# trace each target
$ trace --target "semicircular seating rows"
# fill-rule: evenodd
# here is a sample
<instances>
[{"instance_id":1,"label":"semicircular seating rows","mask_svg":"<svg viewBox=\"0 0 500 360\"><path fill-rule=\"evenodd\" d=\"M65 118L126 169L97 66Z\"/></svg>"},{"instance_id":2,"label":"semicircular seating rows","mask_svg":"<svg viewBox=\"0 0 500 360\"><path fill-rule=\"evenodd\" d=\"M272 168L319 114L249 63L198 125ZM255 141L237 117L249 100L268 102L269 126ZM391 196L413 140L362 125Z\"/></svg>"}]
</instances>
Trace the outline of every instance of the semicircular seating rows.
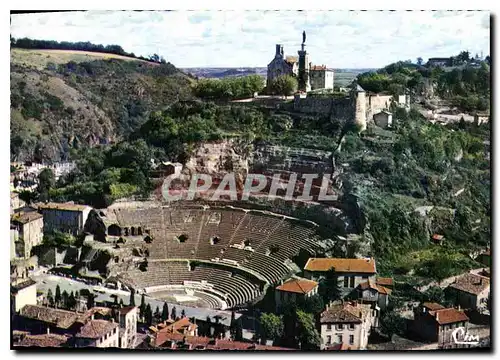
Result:
<instances>
[{"instance_id":1,"label":"semicircular seating rows","mask_svg":"<svg viewBox=\"0 0 500 360\"><path fill-rule=\"evenodd\" d=\"M160 207L143 209L113 209L119 226L124 227L140 227L146 230L153 241L143 244L149 251L149 263L147 272L143 272L138 269L130 270L126 274L136 285L143 288L168 284L173 285L180 285L185 281L200 281L204 280L215 282L214 288L227 296L228 305L232 307L246 303L261 295L257 285L240 274L232 276L231 265L250 273L257 273L271 285L278 283L292 274L293 270L284 265L287 259L292 259L303 249L314 255L317 238L314 227L286 217L270 215L255 211L246 211L229 208L208 208L210 209L178 207L172 208ZM213 267L201 266L190 272L187 262L168 261L173 259L180 260L197 259L207 261L216 261L220 264L228 264L228 271Z\"/></svg>"}]
</instances>

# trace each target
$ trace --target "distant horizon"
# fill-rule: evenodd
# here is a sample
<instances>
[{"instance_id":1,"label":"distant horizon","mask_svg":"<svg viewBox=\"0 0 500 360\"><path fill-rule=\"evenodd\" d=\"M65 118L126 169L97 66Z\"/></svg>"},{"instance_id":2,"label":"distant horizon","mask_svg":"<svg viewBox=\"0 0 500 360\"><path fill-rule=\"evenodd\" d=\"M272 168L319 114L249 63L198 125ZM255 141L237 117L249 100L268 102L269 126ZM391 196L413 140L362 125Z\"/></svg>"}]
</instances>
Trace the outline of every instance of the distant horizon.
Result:
<instances>
[{"instance_id":1,"label":"distant horizon","mask_svg":"<svg viewBox=\"0 0 500 360\"><path fill-rule=\"evenodd\" d=\"M146 57L156 53L179 68L265 68L274 57L276 44L283 44L285 55L296 55L302 41L302 31L307 31L306 48L313 64L324 64L333 69L377 69L398 61L410 60L414 63L419 56L425 61L431 57L446 57L455 55L465 50L485 56L490 54L490 11L275 11L101 11L11 14L11 37L74 42L85 41L106 45L119 45L127 52Z\"/></svg>"},{"instance_id":2,"label":"distant horizon","mask_svg":"<svg viewBox=\"0 0 500 360\"><path fill-rule=\"evenodd\" d=\"M267 69L267 67L265 66L238 66L234 67L234 66L229 67L229 66L225 67L215 66L204 66L200 67L195 66L191 67L180 67L176 66L177 68L182 70L197 69L215 69L219 70L234 69ZM348 68L331 68L329 69L338 70L376 70L381 69L381 67L361 68L356 68L350 67Z\"/></svg>"}]
</instances>

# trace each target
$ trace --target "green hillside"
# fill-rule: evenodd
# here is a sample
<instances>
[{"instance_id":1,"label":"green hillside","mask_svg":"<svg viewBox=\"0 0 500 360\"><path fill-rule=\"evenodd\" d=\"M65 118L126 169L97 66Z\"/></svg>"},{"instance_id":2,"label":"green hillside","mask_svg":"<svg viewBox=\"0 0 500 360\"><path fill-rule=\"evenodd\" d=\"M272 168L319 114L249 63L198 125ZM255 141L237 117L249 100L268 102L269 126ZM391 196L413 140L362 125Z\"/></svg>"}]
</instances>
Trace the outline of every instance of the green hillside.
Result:
<instances>
[{"instance_id":1,"label":"green hillside","mask_svg":"<svg viewBox=\"0 0 500 360\"><path fill-rule=\"evenodd\" d=\"M191 98L190 84L192 80L170 63L159 64L113 54L66 50L35 50L11 49L11 159L21 161L25 160L52 161L67 157L71 149L117 141L132 132L145 122L151 112L162 109L174 102Z\"/></svg>"}]
</instances>

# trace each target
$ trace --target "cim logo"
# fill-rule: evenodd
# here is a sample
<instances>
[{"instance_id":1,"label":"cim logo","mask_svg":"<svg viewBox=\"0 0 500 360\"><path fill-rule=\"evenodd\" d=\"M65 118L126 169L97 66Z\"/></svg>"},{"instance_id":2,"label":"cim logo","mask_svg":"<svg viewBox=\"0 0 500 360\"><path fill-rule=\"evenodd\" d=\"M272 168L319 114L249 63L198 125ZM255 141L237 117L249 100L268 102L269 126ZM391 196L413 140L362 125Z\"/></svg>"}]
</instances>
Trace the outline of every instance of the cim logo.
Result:
<instances>
[{"instance_id":1,"label":"cim logo","mask_svg":"<svg viewBox=\"0 0 500 360\"><path fill-rule=\"evenodd\" d=\"M479 336L472 335L467 333L466 329L462 327L459 327L452 331L452 337L455 344L475 345L479 344Z\"/></svg>"}]
</instances>

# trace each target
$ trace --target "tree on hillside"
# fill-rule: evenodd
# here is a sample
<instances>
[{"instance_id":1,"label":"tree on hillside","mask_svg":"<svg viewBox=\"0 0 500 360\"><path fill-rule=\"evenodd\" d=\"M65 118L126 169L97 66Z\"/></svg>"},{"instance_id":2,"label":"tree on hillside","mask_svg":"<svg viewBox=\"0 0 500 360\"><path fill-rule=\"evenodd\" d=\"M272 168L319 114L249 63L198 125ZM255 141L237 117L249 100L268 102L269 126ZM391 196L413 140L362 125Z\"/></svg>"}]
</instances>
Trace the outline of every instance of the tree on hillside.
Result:
<instances>
[{"instance_id":1,"label":"tree on hillside","mask_svg":"<svg viewBox=\"0 0 500 360\"><path fill-rule=\"evenodd\" d=\"M333 267L325 274L325 278L320 281L319 288L319 294L322 298L325 304L331 302L329 301L337 300L341 298L342 292L337 273Z\"/></svg>"},{"instance_id":2,"label":"tree on hillside","mask_svg":"<svg viewBox=\"0 0 500 360\"><path fill-rule=\"evenodd\" d=\"M49 306L53 307L55 302L54 299L53 294L51 289L49 287L47 294L47 299Z\"/></svg>"},{"instance_id":3,"label":"tree on hillside","mask_svg":"<svg viewBox=\"0 0 500 360\"><path fill-rule=\"evenodd\" d=\"M151 326L153 322L153 315L151 307L149 303L146 305L145 314L145 323L149 326Z\"/></svg>"},{"instance_id":4,"label":"tree on hillside","mask_svg":"<svg viewBox=\"0 0 500 360\"><path fill-rule=\"evenodd\" d=\"M417 60L417 65L421 65L419 66L423 65L423 61L422 57L418 57Z\"/></svg>"},{"instance_id":5,"label":"tree on hillside","mask_svg":"<svg viewBox=\"0 0 500 360\"><path fill-rule=\"evenodd\" d=\"M130 298L129 303L130 306L135 306L135 291L132 287L130 294Z\"/></svg>"},{"instance_id":6,"label":"tree on hillside","mask_svg":"<svg viewBox=\"0 0 500 360\"><path fill-rule=\"evenodd\" d=\"M236 322L234 338L235 341L242 341L243 339L243 329L242 322L241 318L236 321Z\"/></svg>"},{"instance_id":7,"label":"tree on hillside","mask_svg":"<svg viewBox=\"0 0 500 360\"><path fill-rule=\"evenodd\" d=\"M405 323L405 319L395 312L386 312L382 317L380 323L380 329L382 333L390 337L395 334L398 335L403 335L405 331L406 327Z\"/></svg>"},{"instance_id":8,"label":"tree on hillside","mask_svg":"<svg viewBox=\"0 0 500 360\"><path fill-rule=\"evenodd\" d=\"M272 80L270 86L271 90L274 94L286 96L292 95L297 89L298 85L297 79L290 75L282 75L277 77Z\"/></svg>"},{"instance_id":9,"label":"tree on hillside","mask_svg":"<svg viewBox=\"0 0 500 360\"><path fill-rule=\"evenodd\" d=\"M162 314L161 315L162 321L164 321L168 320L169 316L169 310L167 302L164 302L162 310Z\"/></svg>"},{"instance_id":10,"label":"tree on hillside","mask_svg":"<svg viewBox=\"0 0 500 360\"><path fill-rule=\"evenodd\" d=\"M184 318L186 315L185 311L186 310L182 309L181 314L181 318Z\"/></svg>"},{"instance_id":11,"label":"tree on hillside","mask_svg":"<svg viewBox=\"0 0 500 360\"><path fill-rule=\"evenodd\" d=\"M319 349L320 343L320 337L315 325L315 319L313 315L299 310L297 313L297 319L298 331L300 346L301 350L315 350Z\"/></svg>"},{"instance_id":12,"label":"tree on hillside","mask_svg":"<svg viewBox=\"0 0 500 360\"><path fill-rule=\"evenodd\" d=\"M64 290L61 295L62 295L62 303L61 307L65 309L68 309L69 307L69 295L67 291L65 290Z\"/></svg>"},{"instance_id":13,"label":"tree on hillside","mask_svg":"<svg viewBox=\"0 0 500 360\"><path fill-rule=\"evenodd\" d=\"M160 62L160 57L159 55L155 53L156 54L154 54L150 56L150 60L154 62Z\"/></svg>"},{"instance_id":14,"label":"tree on hillside","mask_svg":"<svg viewBox=\"0 0 500 360\"><path fill-rule=\"evenodd\" d=\"M315 295L310 297L305 298L302 300L298 302L298 306L305 312L307 313L318 314L324 310L324 302L322 296L318 294Z\"/></svg>"},{"instance_id":15,"label":"tree on hillside","mask_svg":"<svg viewBox=\"0 0 500 360\"><path fill-rule=\"evenodd\" d=\"M144 318L145 311L146 307L145 300L145 295L144 292L141 296L141 301L139 309L139 314L140 318Z\"/></svg>"},{"instance_id":16,"label":"tree on hillside","mask_svg":"<svg viewBox=\"0 0 500 360\"><path fill-rule=\"evenodd\" d=\"M156 322L160 322L161 320L161 314L159 309L159 305L158 307L157 305L154 313L154 321Z\"/></svg>"},{"instance_id":17,"label":"tree on hillside","mask_svg":"<svg viewBox=\"0 0 500 360\"><path fill-rule=\"evenodd\" d=\"M176 312L177 310L175 306L172 308L171 315L171 319L175 321L177 317L177 312Z\"/></svg>"},{"instance_id":18,"label":"tree on hillside","mask_svg":"<svg viewBox=\"0 0 500 360\"><path fill-rule=\"evenodd\" d=\"M77 303L76 300L75 296L73 291L72 291L69 296L68 299L68 309L72 310L75 309Z\"/></svg>"},{"instance_id":19,"label":"tree on hillside","mask_svg":"<svg viewBox=\"0 0 500 360\"><path fill-rule=\"evenodd\" d=\"M92 308L95 306L95 302L94 300L96 296L94 294L90 293L89 293L87 297L87 309L91 309Z\"/></svg>"},{"instance_id":20,"label":"tree on hillside","mask_svg":"<svg viewBox=\"0 0 500 360\"><path fill-rule=\"evenodd\" d=\"M55 302L56 306L60 306L61 304L62 297L61 294L60 286L58 285L56 286L55 295Z\"/></svg>"},{"instance_id":21,"label":"tree on hillside","mask_svg":"<svg viewBox=\"0 0 500 360\"><path fill-rule=\"evenodd\" d=\"M259 319L260 326L259 327L259 335L262 343L268 340L278 341L283 335L284 325L281 317L275 314L271 313L262 313Z\"/></svg>"},{"instance_id":22,"label":"tree on hillside","mask_svg":"<svg viewBox=\"0 0 500 360\"><path fill-rule=\"evenodd\" d=\"M298 334L298 325L297 327L298 310L296 305L292 303L285 307L282 318L283 320L283 332L282 337L280 343L286 347L294 348L298 348Z\"/></svg>"},{"instance_id":23,"label":"tree on hillside","mask_svg":"<svg viewBox=\"0 0 500 360\"><path fill-rule=\"evenodd\" d=\"M233 310L231 313L230 330L231 336L232 336L234 340L234 338L236 334L236 326L237 326L235 317L235 313Z\"/></svg>"},{"instance_id":24,"label":"tree on hillside","mask_svg":"<svg viewBox=\"0 0 500 360\"><path fill-rule=\"evenodd\" d=\"M44 202L50 200L49 193L51 189L55 187L55 176L52 170L48 168L44 168L40 173L38 177L39 184L38 185L38 191L40 195L40 200Z\"/></svg>"},{"instance_id":25,"label":"tree on hillside","mask_svg":"<svg viewBox=\"0 0 500 360\"><path fill-rule=\"evenodd\" d=\"M211 317L207 315L204 328L203 335L204 336L208 336L209 338L212 334L211 333L212 322Z\"/></svg>"}]
</instances>

